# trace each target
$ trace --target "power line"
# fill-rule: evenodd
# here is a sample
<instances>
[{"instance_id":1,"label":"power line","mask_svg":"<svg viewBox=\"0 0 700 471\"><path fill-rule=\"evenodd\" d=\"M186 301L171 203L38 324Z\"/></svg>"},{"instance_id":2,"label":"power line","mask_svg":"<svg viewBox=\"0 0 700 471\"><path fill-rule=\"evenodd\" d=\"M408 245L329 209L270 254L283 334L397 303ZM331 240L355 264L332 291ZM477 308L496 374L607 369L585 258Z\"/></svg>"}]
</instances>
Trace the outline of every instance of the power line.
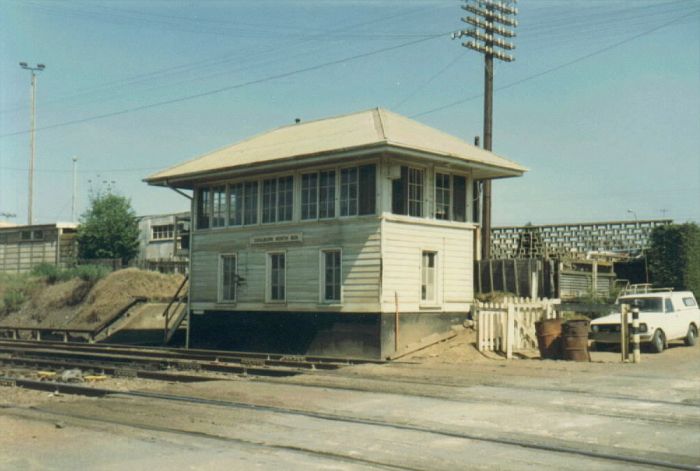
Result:
<instances>
[{"instance_id":1,"label":"power line","mask_svg":"<svg viewBox=\"0 0 700 471\"><path fill-rule=\"evenodd\" d=\"M429 41L445 35L446 33L437 35L375 50L298 69L240 83L181 97L152 103L140 106L93 116L55 124L36 128L36 131L48 130L120 115L187 101L228 91L292 76L367 57ZM25 134L30 131L24 130L11 133L1 134L0 137L6 137Z\"/></svg>"},{"instance_id":2,"label":"power line","mask_svg":"<svg viewBox=\"0 0 700 471\"><path fill-rule=\"evenodd\" d=\"M596 50L587 54L529 76L523 78L497 88L495 90L499 91L507 89L535 79L545 75L562 69L580 62L618 47L639 38L653 33L696 13L700 12L699 8L686 15L681 16L638 34L636 34L623 40ZM412 118L423 116L459 105L484 96L483 93L476 95L418 113L409 116Z\"/></svg>"}]
</instances>

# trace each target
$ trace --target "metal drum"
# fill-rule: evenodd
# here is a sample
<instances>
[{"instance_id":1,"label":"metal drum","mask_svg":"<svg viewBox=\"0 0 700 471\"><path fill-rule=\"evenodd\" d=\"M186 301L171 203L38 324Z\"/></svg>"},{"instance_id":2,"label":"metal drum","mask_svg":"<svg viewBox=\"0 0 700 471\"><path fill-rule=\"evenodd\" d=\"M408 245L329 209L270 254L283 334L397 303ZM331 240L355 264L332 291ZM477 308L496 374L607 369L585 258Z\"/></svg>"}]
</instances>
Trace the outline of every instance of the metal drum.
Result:
<instances>
[{"instance_id":1,"label":"metal drum","mask_svg":"<svg viewBox=\"0 0 700 471\"><path fill-rule=\"evenodd\" d=\"M541 359L561 359L561 353L562 319L550 319L542 321L535 322L535 326Z\"/></svg>"},{"instance_id":2,"label":"metal drum","mask_svg":"<svg viewBox=\"0 0 700 471\"><path fill-rule=\"evenodd\" d=\"M565 360L585 362L590 361L590 355L588 349L588 333L590 320L569 320L563 327L563 356Z\"/></svg>"}]
</instances>

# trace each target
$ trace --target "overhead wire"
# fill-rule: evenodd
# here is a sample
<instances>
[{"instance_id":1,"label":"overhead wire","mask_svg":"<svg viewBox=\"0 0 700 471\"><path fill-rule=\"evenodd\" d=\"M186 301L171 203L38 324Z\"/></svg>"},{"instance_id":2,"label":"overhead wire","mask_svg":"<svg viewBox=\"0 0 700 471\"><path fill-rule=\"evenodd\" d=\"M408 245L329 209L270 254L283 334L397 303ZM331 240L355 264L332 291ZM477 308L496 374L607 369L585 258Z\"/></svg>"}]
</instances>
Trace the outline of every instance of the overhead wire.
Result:
<instances>
[{"instance_id":1,"label":"overhead wire","mask_svg":"<svg viewBox=\"0 0 700 471\"><path fill-rule=\"evenodd\" d=\"M494 91L500 91L514 87L521 84L560 70L621 46L639 38L653 33L659 30L667 27L677 22L682 19L686 19L687 14L673 19L655 27L629 37L625 39L595 50L591 52L557 65L499 87L494 87ZM447 109L470 101L478 98L483 97L483 92L475 95L443 105L421 112L411 115L412 118L423 116ZM689 13L692 15L700 12L700 8Z\"/></svg>"}]
</instances>

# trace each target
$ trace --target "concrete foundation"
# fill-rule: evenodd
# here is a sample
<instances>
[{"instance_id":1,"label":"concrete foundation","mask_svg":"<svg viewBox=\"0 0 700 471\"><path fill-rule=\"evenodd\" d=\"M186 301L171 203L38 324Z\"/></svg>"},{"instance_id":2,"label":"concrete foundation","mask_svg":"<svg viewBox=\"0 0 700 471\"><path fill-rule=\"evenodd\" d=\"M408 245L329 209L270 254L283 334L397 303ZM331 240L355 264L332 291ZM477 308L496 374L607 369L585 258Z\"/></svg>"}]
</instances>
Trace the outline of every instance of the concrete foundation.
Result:
<instances>
[{"instance_id":1,"label":"concrete foundation","mask_svg":"<svg viewBox=\"0 0 700 471\"><path fill-rule=\"evenodd\" d=\"M192 348L208 348L304 355L335 356L375 359L385 358L395 352L395 314L308 313L294 312L206 312L191 316L191 331L190 344ZM451 326L462 323L468 313L401 313L399 317L399 350L432 334L448 331Z\"/></svg>"}]
</instances>

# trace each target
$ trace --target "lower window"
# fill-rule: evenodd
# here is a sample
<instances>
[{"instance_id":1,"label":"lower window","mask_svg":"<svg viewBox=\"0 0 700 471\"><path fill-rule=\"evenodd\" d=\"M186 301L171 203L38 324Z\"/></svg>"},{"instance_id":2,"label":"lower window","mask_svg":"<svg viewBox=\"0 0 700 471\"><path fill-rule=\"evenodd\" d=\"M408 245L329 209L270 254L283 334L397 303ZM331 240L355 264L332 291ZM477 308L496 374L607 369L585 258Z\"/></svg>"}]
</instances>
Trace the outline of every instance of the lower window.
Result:
<instances>
[{"instance_id":1,"label":"lower window","mask_svg":"<svg viewBox=\"0 0 700 471\"><path fill-rule=\"evenodd\" d=\"M324 250L322 253L322 299L326 302L341 302L341 278L342 274L341 259L341 250Z\"/></svg>"},{"instance_id":2,"label":"lower window","mask_svg":"<svg viewBox=\"0 0 700 471\"><path fill-rule=\"evenodd\" d=\"M421 301L428 303L436 301L436 272L437 252L422 251L421 274Z\"/></svg>"},{"instance_id":3,"label":"lower window","mask_svg":"<svg viewBox=\"0 0 700 471\"><path fill-rule=\"evenodd\" d=\"M270 253L268 256L268 301L284 301L286 298L286 262L284 253Z\"/></svg>"},{"instance_id":4,"label":"lower window","mask_svg":"<svg viewBox=\"0 0 700 471\"><path fill-rule=\"evenodd\" d=\"M236 300L237 276L237 261L235 255L220 255L220 292L219 299L223 302L230 302Z\"/></svg>"}]
</instances>

